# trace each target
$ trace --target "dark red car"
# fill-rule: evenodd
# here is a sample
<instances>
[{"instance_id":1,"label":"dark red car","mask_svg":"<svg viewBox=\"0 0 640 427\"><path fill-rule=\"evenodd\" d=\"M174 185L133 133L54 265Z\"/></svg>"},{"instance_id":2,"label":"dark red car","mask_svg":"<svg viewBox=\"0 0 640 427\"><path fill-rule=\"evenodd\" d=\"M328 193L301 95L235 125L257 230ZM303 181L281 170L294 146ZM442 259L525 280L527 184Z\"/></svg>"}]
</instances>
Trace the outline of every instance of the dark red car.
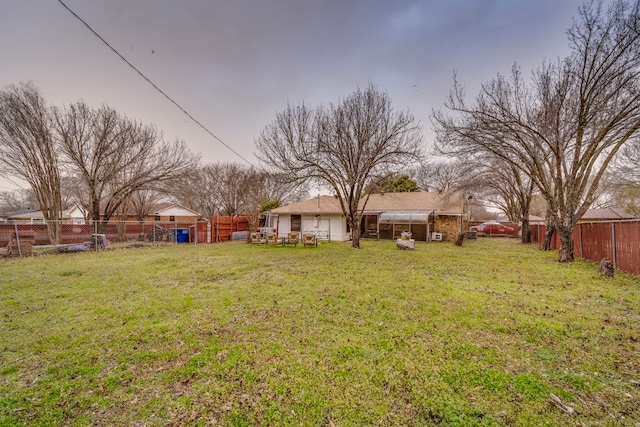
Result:
<instances>
[{"instance_id":1,"label":"dark red car","mask_svg":"<svg viewBox=\"0 0 640 427\"><path fill-rule=\"evenodd\" d=\"M505 235L513 234L514 228L506 226L502 224L495 221L489 221L483 223L479 225L470 227L469 231L476 231L479 236Z\"/></svg>"}]
</instances>

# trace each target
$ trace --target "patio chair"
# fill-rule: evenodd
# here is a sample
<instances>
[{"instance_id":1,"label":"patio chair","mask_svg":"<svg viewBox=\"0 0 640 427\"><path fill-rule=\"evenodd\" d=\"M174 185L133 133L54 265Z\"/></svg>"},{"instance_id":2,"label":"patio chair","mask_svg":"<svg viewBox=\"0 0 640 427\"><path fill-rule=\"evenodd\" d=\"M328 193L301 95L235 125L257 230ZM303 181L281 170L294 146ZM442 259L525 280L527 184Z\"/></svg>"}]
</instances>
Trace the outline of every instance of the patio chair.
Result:
<instances>
[{"instance_id":1,"label":"patio chair","mask_svg":"<svg viewBox=\"0 0 640 427\"><path fill-rule=\"evenodd\" d=\"M305 233L303 237L303 246L317 246L317 239L315 234L311 233Z\"/></svg>"},{"instance_id":2,"label":"patio chair","mask_svg":"<svg viewBox=\"0 0 640 427\"><path fill-rule=\"evenodd\" d=\"M265 240L261 239L260 233L256 232L252 232L251 234L250 232L250 243L253 244L258 244L265 243Z\"/></svg>"},{"instance_id":3,"label":"patio chair","mask_svg":"<svg viewBox=\"0 0 640 427\"><path fill-rule=\"evenodd\" d=\"M282 240L277 238L277 235L274 233L268 233L265 235L266 239L266 244L268 245L272 245L281 244Z\"/></svg>"},{"instance_id":4,"label":"patio chair","mask_svg":"<svg viewBox=\"0 0 640 427\"><path fill-rule=\"evenodd\" d=\"M289 244L296 246L299 240L299 233L297 232L288 232L286 238L284 238L283 243L284 245Z\"/></svg>"}]
</instances>

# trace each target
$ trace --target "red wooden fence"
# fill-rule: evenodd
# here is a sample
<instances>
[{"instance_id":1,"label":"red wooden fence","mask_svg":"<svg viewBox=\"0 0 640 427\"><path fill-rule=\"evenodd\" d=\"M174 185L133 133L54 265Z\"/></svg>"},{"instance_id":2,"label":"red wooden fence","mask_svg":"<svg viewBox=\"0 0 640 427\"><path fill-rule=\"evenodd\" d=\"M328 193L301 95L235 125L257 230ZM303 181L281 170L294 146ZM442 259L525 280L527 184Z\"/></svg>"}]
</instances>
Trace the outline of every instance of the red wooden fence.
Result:
<instances>
[{"instance_id":1,"label":"red wooden fence","mask_svg":"<svg viewBox=\"0 0 640 427\"><path fill-rule=\"evenodd\" d=\"M247 231L249 228L249 223L247 217L243 216L214 216L210 218L211 228L211 242L223 242L232 240L232 232Z\"/></svg>"},{"instance_id":2,"label":"red wooden fence","mask_svg":"<svg viewBox=\"0 0 640 427\"><path fill-rule=\"evenodd\" d=\"M581 223L576 226L573 231L574 251L575 256L599 262L604 258L609 258L617 269L635 274L640 274L640 220L624 221ZM545 225L532 225L532 239L542 247L544 241ZM559 249L560 243L558 235L554 233L551 243L551 249Z\"/></svg>"}]
</instances>

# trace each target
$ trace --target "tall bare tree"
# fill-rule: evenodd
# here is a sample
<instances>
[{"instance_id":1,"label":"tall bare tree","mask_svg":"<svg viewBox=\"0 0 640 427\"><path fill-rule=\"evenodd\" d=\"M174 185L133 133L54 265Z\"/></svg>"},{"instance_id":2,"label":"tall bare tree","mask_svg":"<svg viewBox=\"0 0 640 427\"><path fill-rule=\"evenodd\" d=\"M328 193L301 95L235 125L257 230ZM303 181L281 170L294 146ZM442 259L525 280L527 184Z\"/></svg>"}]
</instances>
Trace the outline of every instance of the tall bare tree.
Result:
<instances>
[{"instance_id":1,"label":"tall bare tree","mask_svg":"<svg viewBox=\"0 0 640 427\"><path fill-rule=\"evenodd\" d=\"M636 216L640 216L640 139L636 139L622 148L614 160L610 169L607 175L607 197L603 199L604 206L625 208L626 212Z\"/></svg>"},{"instance_id":2,"label":"tall bare tree","mask_svg":"<svg viewBox=\"0 0 640 427\"><path fill-rule=\"evenodd\" d=\"M617 184L627 185L635 187L640 187L640 138L638 138L626 145L615 158L610 172L613 177L613 181Z\"/></svg>"},{"instance_id":3,"label":"tall bare tree","mask_svg":"<svg viewBox=\"0 0 640 427\"><path fill-rule=\"evenodd\" d=\"M438 160L434 160L423 163L412 173L419 187L424 191L450 192L467 189L471 181L469 176L474 172L474 168L468 167L468 163L459 160Z\"/></svg>"},{"instance_id":4,"label":"tall bare tree","mask_svg":"<svg viewBox=\"0 0 640 427\"><path fill-rule=\"evenodd\" d=\"M121 116L114 110L105 106L93 110L81 101L64 109L55 109L55 121L62 151L66 157L68 165L82 180L88 195L86 205L91 219L100 220L102 228L131 195L140 190L159 188L165 182L188 172L197 164L197 157L193 155L182 141L167 144L154 128Z\"/></svg>"},{"instance_id":5,"label":"tall bare tree","mask_svg":"<svg viewBox=\"0 0 640 427\"><path fill-rule=\"evenodd\" d=\"M486 199L493 205L498 207L506 214L510 221L521 225L521 243L531 243L531 231L529 223L529 216L532 198L535 187L533 181L512 163L506 162L494 158L487 160L478 166L478 172L474 176L475 185L484 189Z\"/></svg>"},{"instance_id":6,"label":"tall bare tree","mask_svg":"<svg viewBox=\"0 0 640 427\"><path fill-rule=\"evenodd\" d=\"M473 105L465 103L463 89L456 81L445 106L457 116L450 117L438 110L434 114L440 148L452 154L462 154L486 152L509 162L529 176L549 205L549 213L560 237L559 262L571 262L574 258L572 232L577 220L584 214L598 194L598 187L607 167L624 144L638 137L640 130L640 1L615 0L605 12L601 2L591 2L579 8L579 17L568 31L571 56L553 63L545 64L534 71L531 84L525 80L517 67L513 68L510 78L499 76L483 85Z\"/></svg>"},{"instance_id":7,"label":"tall bare tree","mask_svg":"<svg viewBox=\"0 0 640 427\"><path fill-rule=\"evenodd\" d=\"M0 173L22 178L30 185L47 224L48 236L52 244L59 243L62 210L61 185L58 152L51 128L51 114L39 90L31 83L22 83L17 86L10 86L0 92Z\"/></svg>"},{"instance_id":8,"label":"tall bare tree","mask_svg":"<svg viewBox=\"0 0 640 427\"><path fill-rule=\"evenodd\" d=\"M205 165L199 165L190 171L173 181L167 191L175 202L181 205L198 212L208 220L213 216L219 214L219 208L216 190L217 179L216 164L207 164Z\"/></svg>"},{"instance_id":9,"label":"tall bare tree","mask_svg":"<svg viewBox=\"0 0 640 427\"><path fill-rule=\"evenodd\" d=\"M258 156L269 169L289 172L291 180L300 182L312 180L329 187L339 196L341 207L351 231L352 247L359 248L361 212L358 205L365 196L365 189L373 180L406 170L408 164L419 159L422 147L421 129L409 112L397 112L392 109L390 97L371 84L364 90L359 89L336 105L332 104L327 108L320 107L314 110L303 104L296 107L289 106L282 112L277 114L275 120L266 126L256 142Z\"/></svg>"},{"instance_id":10,"label":"tall bare tree","mask_svg":"<svg viewBox=\"0 0 640 427\"><path fill-rule=\"evenodd\" d=\"M166 195L160 191L149 189L143 189L135 192L131 195L130 201L130 205L137 219L141 223L143 223L158 204Z\"/></svg>"},{"instance_id":11,"label":"tall bare tree","mask_svg":"<svg viewBox=\"0 0 640 427\"><path fill-rule=\"evenodd\" d=\"M4 212L6 213L26 209L33 209L38 206L38 202L33 191L29 188L0 192L0 212Z\"/></svg>"},{"instance_id":12,"label":"tall bare tree","mask_svg":"<svg viewBox=\"0 0 640 427\"><path fill-rule=\"evenodd\" d=\"M252 188L260 184L259 177L255 175L253 168L239 163L221 163L210 166L210 173L213 179L213 185L212 189L217 199L219 210L222 215L232 216L239 214L246 214L247 208L246 204L247 200L246 195L250 192Z\"/></svg>"}]
</instances>

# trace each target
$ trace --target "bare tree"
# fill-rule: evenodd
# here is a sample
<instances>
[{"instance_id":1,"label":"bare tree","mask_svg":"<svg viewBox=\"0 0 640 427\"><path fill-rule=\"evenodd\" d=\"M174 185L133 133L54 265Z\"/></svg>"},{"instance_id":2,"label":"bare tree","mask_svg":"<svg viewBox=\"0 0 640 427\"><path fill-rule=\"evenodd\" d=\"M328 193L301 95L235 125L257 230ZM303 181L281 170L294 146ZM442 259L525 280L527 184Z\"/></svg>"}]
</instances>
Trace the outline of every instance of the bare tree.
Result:
<instances>
[{"instance_id":1,"label":"bare tree","mask_svg":"<svg viewBox=\"0 0 640 427\"><path fill-rule=\"evenodd\" d=\"M130 198L130 205L137 219L142 225L145 221L152 211L165 196L165 194L159 191L150 189L143 189L134 192Z\"/></svg>"},{"instance_id":2,"label":"bare tree","mask_svg":"<svg viewBox=\"0 0 640 427\"><path fill-rule=\"evenodd\" d=\"M598 186L607 167L624 144L638 137L640 126L640 2L616 0L605 13L601 3L590 3L579 8L580 17L567 32L572 53L570 57L541 67L534 71L532 84L528 84L515 66L510 78L498 76L483 86L473 105L466 105L462 88L456 81L445 106L458 116L452 119L441 112L433 113L440 147L451 153L487 152L512 164L528 175L547 202L561 241L558 261L569 262L574 260L572 232L577 220L584 214L598 194Z\"/></svg>"},{"instance_id":3,"label":"bare tree","mask_svg":"<svg viewBox=\"0 0 640 427\"><path fill-rule=\"evenodd\" d=\"M640 139L636 139L627 145L621 150L613 161L612 166L607 174L607 196L603 201L603 206L614 207L623 207L627 213L640 217Z\"/></svg>"},{"instance_id":4,"label":"bare tree","mask_svg":"<svg viewBox=\"0 0 640 427\"><path fill-rule=\"evenodd\" d=\"M0 158L0 173L22 178L30 185L47 224L48 235L52 244L59 243L62 209L61 189L58 153L50 125L51 119L50 111L38 89L31 83L23 83L17 86L10 86L0 92L0 146L2 154Z\"/></svg>"},{"instance_id":5,"label":"bare tree","mask_svg":"<svg viewBox=\"0 0 640 427\"><path fill-rule=\"evenodd\" d=\"M198 212L205 218L209 219L219 213L218 197L216 191L217 179L216 164L208 164L203 166L199 165L190 171L170 183L171 188L167 188L166 192L170 194L172 199L181 205Z\"/></svg>"},{"instance_id":6,"label":"bare tree","mask_svg":"<svg viewBox=\"0 0 640 427\"><path fill-rule=\"evenodd\" d=\"M307 199L309 194L308 184L305 182L291 182L288 178L287 174L280 172L267 172L263 171L261 179L263 196L263 202L276 202L279 206L298 202Z\"/></svg>"},{"instance_id":7,"label":"bare tree","mask_svg":"<svg viewBox=\"0 0 640 427\"><path fill-rule=\"evenodd\" d=\"M247 213L246 200L246 194L249 193L254 186L260 185L259 177L254 174L253 168L239 163L222 163L209 166L213 185L212 189L217 201L220 213L224 215L230 216Z\"/></svg>"},{"instance_id":8,"label":"bare tree","mask_svg":"<svg viewBox=\"0 0 640 427\"><path fill-rule=\"evenodd\" d=\"M0 192L0 212L11 212L26 209L33 209L38 206L38 202L33 191L30 189L17 189L19 190Z\"/></svg>"},{"instance_id":9,"label":"bare tree","mask_svg":"<svg viewBox=\"0 0 640 427\"><path fill-rule=\"evenodd\" d=\"M413 174L418 185L424 191L450 192L467 189L471 181L469 178L475 169L468 167L468 161L455 160L442 160L426 162L417 167Z\"/></svg>"},{"instance_id":10,"label":"bare tree","mask_svg":"<svg viewBox=\"0 0 640 427\"><path fill-rule=\"evenodd\" d=\"M475 176L476 185L480 186L485 190L488 201L499 208L506 214L510 221L521 225L521 243L531 243L531 231L529 223L529 214L535 185L531 179L512 163L493 158L486 161L478 168L478 172Z\"/></svg>"},{"instance_id":11,"label":"bare tree","mask_svg":"<svg viewBox=\"0 0 640 427\"><path fill-rule=\"evenodd\" d=\"M197 162L197 158L191 153L183 142L165 143L153 126L148 126L121 116L114 110L105 106L95 110L80 102L63 109L55 109L55 123L60 139L61 148L66 157L68 166L80 177L87 193L86 205L91 219L102 220L102 228L133 193L140 190L160 188L163 183L191 170Z\"/></svg>"},{"instance_id":12,"label":"bare tree","mask_svg":"<svg viewBox=\"0 0 640 427\"><path fill-rule=\"evenodd\" d=\"M312 180L328 186L339 196L341 207L351 231L352 247L359 248L361 211L358 204L364 198L366 206L365 189L373 180L406 170L407 164L418 159L421 151L421 129L408 112L395 112L391 106L391 100L387 94L379 91L374 85L370 85L364 90L358 90L347 97L339 104L313 110L303 104L297 107L288 106L283 112L277 114L275 120L264 129L257 141L258 157L271 169L289 172L291 180L301 182Z\"/></svg>"}]
</instances>

